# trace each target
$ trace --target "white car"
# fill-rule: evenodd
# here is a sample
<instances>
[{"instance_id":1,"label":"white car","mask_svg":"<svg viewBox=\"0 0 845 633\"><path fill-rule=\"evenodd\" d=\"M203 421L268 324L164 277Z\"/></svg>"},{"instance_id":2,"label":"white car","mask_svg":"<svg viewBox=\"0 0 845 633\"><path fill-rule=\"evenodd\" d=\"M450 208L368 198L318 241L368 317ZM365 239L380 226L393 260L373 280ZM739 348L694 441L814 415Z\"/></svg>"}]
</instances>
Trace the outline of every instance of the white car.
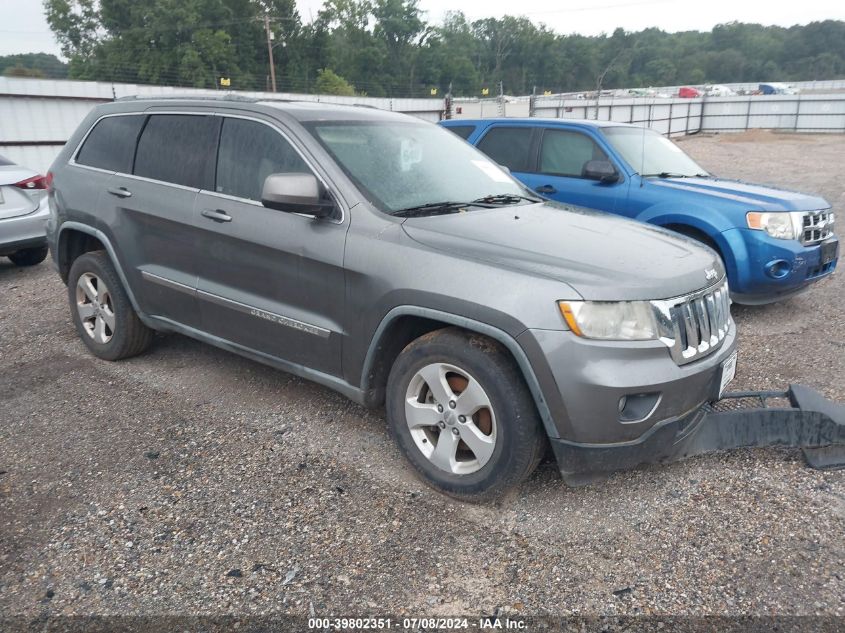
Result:
<instances>
[{"instance_id":1,"label":"white car","mask_svg":"<svg viewBox=\"0 0 845 633\"><path fill-rule=\"evenodd\" d=\"M47 198L48 178L27 168L19 166L0 155L0 256L7 256L16 266L31 266L41 263L48 254L45 225L49 213Z\"/></svg>"},{"instance_id":2,"label":"white car","mask_svg":"<svg viewBox=\"0 0 845 633\"><path fill-rule=\"evenodd\" d=\"M737 93L734 90L727 86L721 85L709 85L705 87L704 91L707 96L718 97L736 96Z\"/></svg>"}]
</instances>

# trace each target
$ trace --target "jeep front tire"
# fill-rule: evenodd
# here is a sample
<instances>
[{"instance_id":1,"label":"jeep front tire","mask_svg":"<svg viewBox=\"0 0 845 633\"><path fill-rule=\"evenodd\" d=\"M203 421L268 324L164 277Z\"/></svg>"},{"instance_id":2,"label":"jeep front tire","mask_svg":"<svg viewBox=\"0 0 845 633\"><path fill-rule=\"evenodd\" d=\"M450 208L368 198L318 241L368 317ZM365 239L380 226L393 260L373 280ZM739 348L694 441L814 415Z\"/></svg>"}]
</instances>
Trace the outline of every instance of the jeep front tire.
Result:
<instances>
[{"instance_id":1,"label":"jeep front tire","mask_svg":"<svg viewBox=\"0 0 845 633\"><path fill-rule=\"evenodd\" d=\"M389 427L397 444L425 482L450 496L469 501L485 501L498 496L522 482L533 472L545 452L546 440L532 399L521 374L509 353L498 342L453 327L429 333L410 343L396 359L388 379L386 408Z\"/></svg>"}]
</instances>

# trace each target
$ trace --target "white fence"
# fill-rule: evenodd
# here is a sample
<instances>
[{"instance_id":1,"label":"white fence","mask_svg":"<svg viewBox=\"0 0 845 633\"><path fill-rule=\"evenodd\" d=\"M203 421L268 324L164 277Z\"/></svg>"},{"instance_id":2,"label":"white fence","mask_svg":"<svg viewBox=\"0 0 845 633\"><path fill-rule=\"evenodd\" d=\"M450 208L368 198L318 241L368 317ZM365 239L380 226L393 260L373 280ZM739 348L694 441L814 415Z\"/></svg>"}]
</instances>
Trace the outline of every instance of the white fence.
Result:
<instances>
[{"instance_id":1,"label":"white fence","mask_svg":"<svg viewBox=\"0 0 845 633\"><path fill-rule=\"evenodd\" d=\"M83 119L94 106L120 97L134 95L166 95L183 94L195 96L220 95L220 91L129 84L0 77L0 153L15 162L41 172L45 172L61 148ZM444 101L440 99L400 99L289 94L283 93L237 92L237 96L271 99L366 105L381 109L407 113L432 122L440 121L444 112Z\"/></svg>"},{"instance_id":2,"label":"white fence","mask_svg":"<svg viewBox=\"0 0 845 633\"><path fill-rule=\"evenodd\" d=\"M564 96L508 97L485 99L455 99L450 107L453 118L536 117L609 120L644 125L671 136L703 132L731 132L760 128L800 132L845 132L845 93L828 92L793 95L767 95L724 97L705 97L692 99L640 97L604 97L598 100L568 98ZM81 121L95 105L128 95L219 95L219 91L142 85L0 77L0 153L20 164L44 172ZM435 123L446 115L443 99L399 99L288 94L284 93L238 92L238 96L366 105L381 109L407 113ZM803 89L835 90L845 85L845 81L803 82L795 85Z\"/></svg>"},{"instance_id":3,"label":"white fence","mask_svg":"<svg viewBox=\"0 0 845 633\"><path fill-rule=\"evenodd\" d=\"M558 97L509 97L490 99L455 100L452 106L452 116L456 118L525 117L529 116L549 118L596 119L644 125L670 136L704 132L735 132L758 128L810 133L832 132L845 133L845 94L832 94L764 95L728 97L705 97L692 99L639 97L588 99L570 99Z\"/></svg>"}]
</instances>

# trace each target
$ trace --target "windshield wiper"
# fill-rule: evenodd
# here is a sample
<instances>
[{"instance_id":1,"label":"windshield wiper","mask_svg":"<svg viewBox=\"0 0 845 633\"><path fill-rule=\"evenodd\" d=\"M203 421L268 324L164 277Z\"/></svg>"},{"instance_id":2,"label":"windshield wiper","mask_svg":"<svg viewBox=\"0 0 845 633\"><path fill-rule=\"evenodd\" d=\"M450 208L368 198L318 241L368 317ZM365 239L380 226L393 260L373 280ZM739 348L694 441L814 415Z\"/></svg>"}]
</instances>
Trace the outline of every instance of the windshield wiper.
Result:
<instances>
[{"instance_id":1,"label":"windshield wiper","mask_svg":"<svg viewBox=\"0 0 845 633\"><path fill-rule=\"evenodd\" d=\"M659 173L647 174L642 175L642 177L655 177L663 179L670 178L708 178L712 176L707 173L686 174L676 173L664 171Z\"/></svg>"},{"instance_id":2,"label":"windshield wiper","mask_svg":"<svg viewBox=\"0 0 845 633\"><path fill-rule=\"evenodd\" d=\"M472 201L475 203L482 203L494 205L505 205L518 204L519 202L526 201L534 203L544 202L544 200L538 197L533 197L516 194L492 194Z\"/></svg>"},{"instance_id":3,"label":"windshield wiper","mask_svg":"<svg viewBox=\"0 0 845 633\"><path fill-rule=\"evenodd\" d=\"M467 202L441 201L443 202L430 203L393 211L391 214L398 217L416 217L424 215L432 215L440 213L445 213L454 212L464 208L471 207L494 208L496 205L477 201Z\"/></svg>"},{"instance_id":4,"label":"windshield wiper","mask_svg":"<svg viewBox=\"0 0 845 633\"><path fill-rule=\"evenodd\" d=\"M542 199L516 194L493 194L468 202L445 201L425 204L394 211L390 214L399 217L415 217L453 212L470 207L487 208L494 208L502 206L517 204L523 201L534 203L544 202Z\"/></svg>"},{"instance_id":5,"label":"windshield wiper","mask_svg":"<svg viewBox=\"0 0 845 633\"><path fill-rule=\"evenodd\" d=\"M657 173L649 174L645 174L641 177L655 177L663 179L670 178L690 178L696 176L685 174L676 173L664 171Z\"/></svg>"}]
</instances>

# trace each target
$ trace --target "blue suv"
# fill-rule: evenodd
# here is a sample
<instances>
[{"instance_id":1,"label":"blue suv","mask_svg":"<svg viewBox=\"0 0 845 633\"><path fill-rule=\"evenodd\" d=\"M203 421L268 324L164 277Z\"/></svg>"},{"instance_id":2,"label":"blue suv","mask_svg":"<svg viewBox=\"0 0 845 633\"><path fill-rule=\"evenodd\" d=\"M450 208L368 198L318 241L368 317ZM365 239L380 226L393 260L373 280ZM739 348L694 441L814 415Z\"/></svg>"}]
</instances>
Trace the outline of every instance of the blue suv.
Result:
<instances>
[{"instance_id":1,"label":"blue suv","mask_svg":"<svg viewBox=\"0 0 845 633\"><path fill-rule=\"evenodd\" d=\"M451 120L440 122L510 170L514 176L535 191L555 201L607 211L668 228L710 246L722 256L728 275L733 300L741 304L760 304L773 302L792 296L835 270L840 244L833 231L834 215L828 203L820 197L718 178L706 172L670 140L652 130L617 122L523 118L519 119Z\"/></svg>"}]
</instances>

